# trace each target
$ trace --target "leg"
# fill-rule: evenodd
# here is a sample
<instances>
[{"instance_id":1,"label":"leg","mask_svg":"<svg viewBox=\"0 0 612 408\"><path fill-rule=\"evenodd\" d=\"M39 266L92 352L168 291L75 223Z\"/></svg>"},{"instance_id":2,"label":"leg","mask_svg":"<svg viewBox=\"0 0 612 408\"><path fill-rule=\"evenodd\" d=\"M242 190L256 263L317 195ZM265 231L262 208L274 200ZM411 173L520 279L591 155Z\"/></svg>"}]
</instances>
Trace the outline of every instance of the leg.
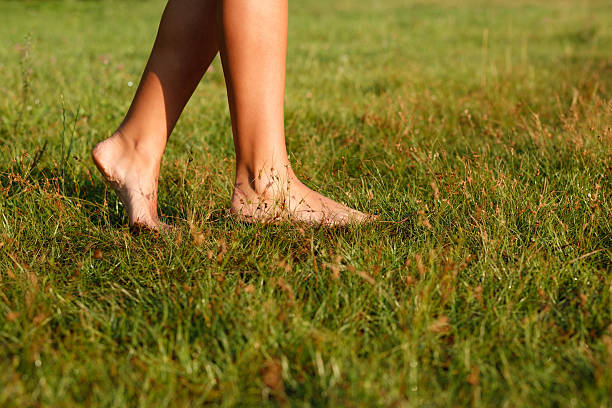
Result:
<instances>
[{"instance_id":1,"label":"leg","mask_svg":"<svg viewBox=\"0 0 612 408\"><path fill-rule=\"evenodd\" d=\"M168 138L185 105L218 51L217 36L217 0L170 0L163 14L155 43L130 109L116 132L109 138L97 145L92 152L93 160L105 178L112 186L125 206L131 226L157 229L161 226L157 214L157 184L162 155Z\"/></svg>"},{"instance_id":2,"label":"leg","mask_svg":"<svg viewBox=\"0 0 612 408\"><path fill-rule=\"evenodd\" d=\"M264 221L287 216L300 221L329 224L342 224L364 221L368 216L331 200L309 189L297 179L290 166L285 144L284 123L284 104L288 11L287 0L222 0L219 8L220 50L226 80L236 154L236 181L231 206L232 212L243 219L251 221Z\"/></svg>"}]
</instances>

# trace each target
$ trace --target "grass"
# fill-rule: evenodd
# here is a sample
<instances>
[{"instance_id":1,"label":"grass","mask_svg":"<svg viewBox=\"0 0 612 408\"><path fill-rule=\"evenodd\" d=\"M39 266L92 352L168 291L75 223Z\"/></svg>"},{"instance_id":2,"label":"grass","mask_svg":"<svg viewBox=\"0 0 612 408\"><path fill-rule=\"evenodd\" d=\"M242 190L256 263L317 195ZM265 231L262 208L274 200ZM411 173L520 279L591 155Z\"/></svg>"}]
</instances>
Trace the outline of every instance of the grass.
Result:
<instances>
[{"instance_id":1,"label":"grass","mask_svg":"<svg viewBox=\"0 0 612 408\"><path fill-rule=\"evenodd\" d=\"M228 215L234 160L222 72L217 60L191 100L167 148L160 183L160 209L179 230L159 237L130 235L120 203L104 186L89 158L90 147L114 130L128 106L153 39L163 2L0 1L0 350L0 406L198 406L209 402L217 405L374 406L609 407L612 403L612 127L612 7L604 0L576 1L337 1L310 0L291 3L286 129L295 170L310 186L358 208L379 214L384 221L368 227L332 228L242 225Z\"/></svg>"}]
</instances>

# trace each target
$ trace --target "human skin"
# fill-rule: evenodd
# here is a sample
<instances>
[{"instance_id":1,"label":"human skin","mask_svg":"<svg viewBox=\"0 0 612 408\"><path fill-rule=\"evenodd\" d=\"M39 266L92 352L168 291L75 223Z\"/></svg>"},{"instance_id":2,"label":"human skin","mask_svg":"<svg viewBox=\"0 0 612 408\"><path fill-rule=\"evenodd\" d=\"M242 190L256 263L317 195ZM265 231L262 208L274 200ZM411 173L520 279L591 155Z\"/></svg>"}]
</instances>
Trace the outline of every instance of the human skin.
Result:
<instances>
[{"instance_id":1,"label":"human skin","mask_svg":"<svg viewBox=\"0 0 612 408\"><path fill-rule=\"evenodd\" d=\"M157 212L158 177L163 153L168 139L183 109L216 54L220 53L226 82L236 156L236 175L230 210L239 219L250 222L268 222L285 219L312 223L333 225L364 222L372 217L332 200L310 189L298 180L290 165L285 143L284 122L284 103L288 16L288 0L170 0L163 14L155 43L128 113L116 131L92 150L92 158L105 179L116 192L126 209L131 228L156 230L168 227L159 220Z\"/></svg>"}]
</instances>

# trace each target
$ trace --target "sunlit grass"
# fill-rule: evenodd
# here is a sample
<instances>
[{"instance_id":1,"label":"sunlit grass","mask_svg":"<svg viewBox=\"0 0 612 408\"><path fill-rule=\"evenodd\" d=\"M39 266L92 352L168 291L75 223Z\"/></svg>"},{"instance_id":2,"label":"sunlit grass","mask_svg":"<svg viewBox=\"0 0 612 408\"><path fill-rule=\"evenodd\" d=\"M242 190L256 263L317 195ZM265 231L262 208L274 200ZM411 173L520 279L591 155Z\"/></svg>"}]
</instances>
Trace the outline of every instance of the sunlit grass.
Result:
<instances>
[{"instance_id":1,"label":"sunlit grass","mask_svg":"<svg viewBox=\"0 0 612 408\"><path fill-rule=\"evenodd\" d=\"M604 1L338 1L309 0L291 3L286 125L293 166L306 183L339 200L381 216L380 224L346 228L242 225L228 216L234 161L222 71L218 60L200 85L167 146L160 183L160 211L179 228L169 236L130 236L120 202L104 186L88 156L92 145L113 131L127 109L154 37L163 2L0 1L0 406L198 406L206 402L225 405L384 406L609 406L612 402L612 203L612 59L612 7Z\"/></svg>"}]
</instances>

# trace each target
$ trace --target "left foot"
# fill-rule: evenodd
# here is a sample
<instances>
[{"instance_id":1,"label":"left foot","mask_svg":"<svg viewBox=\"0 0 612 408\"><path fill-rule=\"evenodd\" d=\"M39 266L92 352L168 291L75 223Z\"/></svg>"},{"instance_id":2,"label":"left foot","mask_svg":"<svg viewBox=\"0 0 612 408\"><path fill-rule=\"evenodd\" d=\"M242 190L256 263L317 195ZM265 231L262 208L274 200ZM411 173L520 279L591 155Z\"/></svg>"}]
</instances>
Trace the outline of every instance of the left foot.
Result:
<instances>
[{"instance_id":1,"label":"left foot","mask_svg":"<svg viewBox=\"0 0 612 408\"><path fill-rule=\"evenodd\" d=\"M157 213L157 196L158 178L161 155L149 151L136 148L130 140L126 140L120 132L116 132L112 136L96 145L92 152L92 158L103 177L116 193L123 204L129 219L129 225L133 231L149 230L153 231L166 230L171 227L159 221Z\"/></svg>"}]
</instances>

